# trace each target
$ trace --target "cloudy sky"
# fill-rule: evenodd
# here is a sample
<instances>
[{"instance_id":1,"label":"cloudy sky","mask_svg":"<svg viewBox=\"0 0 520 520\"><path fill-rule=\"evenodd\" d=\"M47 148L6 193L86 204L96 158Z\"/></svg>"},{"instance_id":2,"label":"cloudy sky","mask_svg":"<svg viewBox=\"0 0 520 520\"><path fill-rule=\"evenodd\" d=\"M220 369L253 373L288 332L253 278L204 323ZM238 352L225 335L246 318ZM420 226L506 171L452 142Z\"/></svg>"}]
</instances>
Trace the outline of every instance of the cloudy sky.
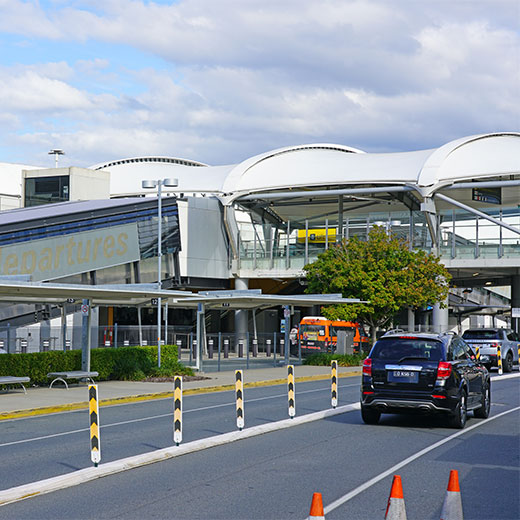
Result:
<instances>
[{"instance_id":1,"label":"cloudy sky","mask_svg":"<svg viewBox=\"0 0 520 520\"><path fill-rule=\"evenodd\" d=\"M429 148L466 135L505 130L520 131L520 0L23 0L0 0L0 161L53 166L48 150L61 147L67 153L60 165L88 166L103 161L139 155L165 155L193 159L216 165L234 163L261 152L288 145L321 142L340 143L371 151L399 151Z\"/></svg>"}]
</instances>

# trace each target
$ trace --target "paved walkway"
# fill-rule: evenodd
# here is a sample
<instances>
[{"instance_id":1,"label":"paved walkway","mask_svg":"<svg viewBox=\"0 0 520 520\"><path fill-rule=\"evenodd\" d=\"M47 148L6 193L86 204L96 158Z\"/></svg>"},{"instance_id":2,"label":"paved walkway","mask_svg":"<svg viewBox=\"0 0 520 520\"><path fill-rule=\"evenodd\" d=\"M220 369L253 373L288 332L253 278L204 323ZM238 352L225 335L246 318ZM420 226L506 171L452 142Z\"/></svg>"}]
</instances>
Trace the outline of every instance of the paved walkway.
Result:
<instances>
[{"instance_id":1,"label":"paved walkway","mask_svg":"<svg viewBox=\"0 0 520 520\"><path fill-rule=\"evenodd\" d=\"M0 420L50 413L87 407L87 386L83 383L79 385L70 385L68 390L59 384L51 388L45 387L27 388L27 394L14 386L9 392L0 392ZM105 405L161 398L167 397L173 393L173 382L146 382L104 381L98 383L98 393L101 406ZM235 375L234 370L203 374L209 379L183 382L183 391L185 395L193 393L201 393L234 389ZM244 386L284 384L287 376L287 367L270 367L244 370ZM306 380L330 378L330 367L320 367L303 365L295 367L296 382ZM347 377L351 375L359 375L362 367L339 367L338 372L339 377Z\"/></svg>"}]
</instances>

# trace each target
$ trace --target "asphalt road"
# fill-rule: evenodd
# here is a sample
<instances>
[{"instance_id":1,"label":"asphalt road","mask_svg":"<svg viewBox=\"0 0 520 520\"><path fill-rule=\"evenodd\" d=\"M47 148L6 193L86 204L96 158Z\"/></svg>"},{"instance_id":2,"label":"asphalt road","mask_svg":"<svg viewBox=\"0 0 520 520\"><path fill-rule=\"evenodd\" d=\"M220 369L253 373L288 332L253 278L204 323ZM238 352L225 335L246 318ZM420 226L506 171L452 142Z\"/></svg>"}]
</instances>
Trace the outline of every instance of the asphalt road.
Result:
<instances>
[{"instance_id":1,"label":"asphalt road","mask_svg":"<svg viewBox=\"0 0 520 520\"><path fill-rule=\"evenodd\" d=\"M462 433L446 427L443 419L387 415L377 426L364 425L357 411L147 466L39 497L0 507L0 518L184 518L188 519L283 518L306 518L313 491L322 491L327 518L383 518L393 473L402 476L407 513L410 520L439 518L450 469L459 470L465 519L516 519L520 517L519 494L519 433L520 378L492 382L492 417L487 420L471 418ZM17 444L6 444L34 436L33 426L44 436L81 428L86 421L85 414L73 413L1 423L2 488L89 466L88 430ZM171 400L105 408L101 412L102 462L171 445ZM235 426L233 396L230 392L189 397L185 399L184 440L188 441L233 430ZM287 417L285 386L246 389L246 427ZM330 388L323 382L297 384L297 415L330 407ZM340 404L358 401L358 378L340 379Z\"/></svg>"}]
</instances>

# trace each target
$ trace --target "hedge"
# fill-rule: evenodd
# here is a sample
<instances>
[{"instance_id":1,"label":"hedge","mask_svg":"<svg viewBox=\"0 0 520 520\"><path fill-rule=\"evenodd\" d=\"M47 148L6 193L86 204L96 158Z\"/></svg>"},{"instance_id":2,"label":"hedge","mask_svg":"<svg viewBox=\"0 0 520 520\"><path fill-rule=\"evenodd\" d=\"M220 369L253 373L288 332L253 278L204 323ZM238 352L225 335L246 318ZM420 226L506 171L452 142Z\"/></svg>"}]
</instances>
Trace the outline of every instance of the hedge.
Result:
<instances>
[{"instance_id":1,"label":"hedge","mask_svg":"<svg viewBox=\"0 0 520 520\"><path fill-rule=\"evenodd\" d=\"M101 348L91 350L91 370L99 372L98 380L139 380L152 375L194 374L191 369L180 364L177 359L177 345L166 345L161 347L161 368L157 369L157 346L139 347ZM81 350L72 350L68 351L55 351L21 354L0 354L0 375L11 376L27 376L31 378L31 384L44 385L49 383L47 373L54 372L81 370Z\"/></svg>"},{"instance_id":2,"label":"hedge","mask_svg":"<svg viewBox=\"0 0 520 520\"><path fill-rule=\"evenodd\" d=\"M313 354L304 359L304 365L325 366L330 366L332 360L337 360L339 366L357 366L361 365L363 360L367 356L358 354L349 355L335 354L329 354L324 353L320 354Z\"/></svg>"}]
</instances>

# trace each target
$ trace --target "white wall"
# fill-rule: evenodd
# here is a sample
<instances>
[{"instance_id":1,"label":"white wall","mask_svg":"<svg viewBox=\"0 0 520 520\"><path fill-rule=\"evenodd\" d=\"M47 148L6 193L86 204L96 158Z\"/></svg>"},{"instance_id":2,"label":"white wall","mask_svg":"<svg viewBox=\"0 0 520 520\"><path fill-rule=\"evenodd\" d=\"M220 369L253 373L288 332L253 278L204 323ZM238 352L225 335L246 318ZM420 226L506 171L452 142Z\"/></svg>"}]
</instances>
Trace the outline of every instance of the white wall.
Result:
<instances>
[{"instance_id":1,"label":"white wall","mask_svg":"<svg viewBox=\"0 0 520 520\"><path fill-rule=\"evenodd\" d=\"M179 258L182 276L228 279L230 275L228 267L228 258L225 233L222 221L222 215L219 201L215 198L209 197L191 197L184 201L178 201L181 239L181 245L182 249Z\"/></svg>"}]
</instances>

